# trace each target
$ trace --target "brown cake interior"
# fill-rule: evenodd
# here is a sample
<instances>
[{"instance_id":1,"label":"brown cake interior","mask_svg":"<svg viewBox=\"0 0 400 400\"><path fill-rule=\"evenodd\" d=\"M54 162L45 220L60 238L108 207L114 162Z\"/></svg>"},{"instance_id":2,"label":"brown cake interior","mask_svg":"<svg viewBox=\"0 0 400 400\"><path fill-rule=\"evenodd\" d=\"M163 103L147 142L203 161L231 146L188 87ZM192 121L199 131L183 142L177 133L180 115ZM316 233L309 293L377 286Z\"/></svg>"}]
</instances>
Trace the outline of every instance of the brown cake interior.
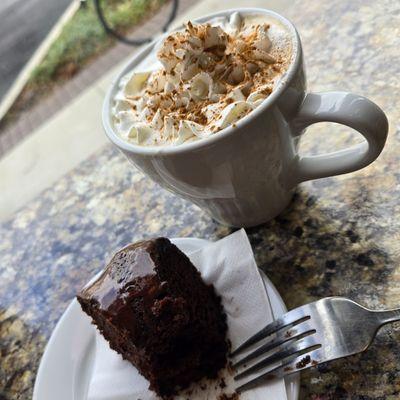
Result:
<instances>
[{"instance_id":1,"label":"brown cake interior","mask_svg":"<svg viewBox=\"0 0 400 400\"><path fill-rule=\"evenodd\" d=\"M227 326L220 299L215 293L214 288L205 284L199 273L187 257L167 239L159 238L130 245L118 252L113 258L99 279L80 293L78 299L83 309L93 320L112 348L136 366L140 373L149 380L151 389L164 397L175 393L177 389L186 388L193 382L205 377L213 378L226 363L226 357L228 349L226 338Z\"/></svg>"}]
</instances>

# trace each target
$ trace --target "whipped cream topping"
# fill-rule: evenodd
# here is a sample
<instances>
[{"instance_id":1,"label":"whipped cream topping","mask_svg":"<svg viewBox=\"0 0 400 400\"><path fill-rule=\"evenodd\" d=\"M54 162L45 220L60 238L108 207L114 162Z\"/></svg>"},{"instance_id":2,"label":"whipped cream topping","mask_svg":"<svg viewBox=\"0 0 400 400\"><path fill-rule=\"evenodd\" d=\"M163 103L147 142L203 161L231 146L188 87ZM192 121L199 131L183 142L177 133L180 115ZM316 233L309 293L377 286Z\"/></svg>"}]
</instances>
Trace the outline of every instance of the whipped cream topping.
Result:
<instances>
[{"instance_id":1,"label":"whipped cream topping","mask_svg":"<svg viewBox=\"0 0 400 400\"><path fill-rule=\"evenodd\" d=\"M166 37L156 48L157 61L137 68L123 77L119 83L119 90L114 100L113 115L114 125L118 133L124 140L140 145L154 146L177 145L190 141L205 138L233 124L259 106L271 93L286 71L290 60L290 42L283 27L255 18L242 18L239 13L234 13L228 18L218 18L206 24L187 23L184 30L175 32Z\"/></svg>"}]
</instances>

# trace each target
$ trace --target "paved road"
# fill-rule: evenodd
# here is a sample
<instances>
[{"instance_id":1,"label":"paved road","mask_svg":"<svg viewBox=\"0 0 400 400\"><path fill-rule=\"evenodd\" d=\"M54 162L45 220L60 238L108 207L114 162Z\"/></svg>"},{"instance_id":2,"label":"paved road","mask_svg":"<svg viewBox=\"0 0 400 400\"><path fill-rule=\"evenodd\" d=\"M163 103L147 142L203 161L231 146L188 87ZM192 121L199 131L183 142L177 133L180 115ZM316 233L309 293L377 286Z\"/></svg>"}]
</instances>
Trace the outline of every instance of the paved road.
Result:
<instances>
[{"instance_id":1,"label":"paved road","mask_svg":"<svg viewBox=\"0 0 400 400\"><path fill-rule=\"evenodd\" d=\"M0 0L0 101L25 64L44 38L67 7L71 0Z\"/></svg>"}]
</instances>

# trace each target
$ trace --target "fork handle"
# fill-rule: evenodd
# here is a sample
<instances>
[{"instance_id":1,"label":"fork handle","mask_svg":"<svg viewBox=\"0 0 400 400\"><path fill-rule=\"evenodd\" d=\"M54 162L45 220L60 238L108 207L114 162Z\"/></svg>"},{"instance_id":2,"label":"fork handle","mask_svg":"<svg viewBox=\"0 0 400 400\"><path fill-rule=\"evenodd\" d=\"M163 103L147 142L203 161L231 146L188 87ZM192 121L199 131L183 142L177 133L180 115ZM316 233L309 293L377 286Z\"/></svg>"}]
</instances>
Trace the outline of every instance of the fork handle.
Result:
<instances>
[{"instance_id":1,"label":"fork handle","mask_svg":"<svg viewBox=\"0 0 400 400\"><path fill-rule=\"evenodd\" d=\"M393 309L395 310L379 311L375 311L378 315L381 326L390 323L398 321L400 321L400 309Z\"/></svg>"}]
</instances>

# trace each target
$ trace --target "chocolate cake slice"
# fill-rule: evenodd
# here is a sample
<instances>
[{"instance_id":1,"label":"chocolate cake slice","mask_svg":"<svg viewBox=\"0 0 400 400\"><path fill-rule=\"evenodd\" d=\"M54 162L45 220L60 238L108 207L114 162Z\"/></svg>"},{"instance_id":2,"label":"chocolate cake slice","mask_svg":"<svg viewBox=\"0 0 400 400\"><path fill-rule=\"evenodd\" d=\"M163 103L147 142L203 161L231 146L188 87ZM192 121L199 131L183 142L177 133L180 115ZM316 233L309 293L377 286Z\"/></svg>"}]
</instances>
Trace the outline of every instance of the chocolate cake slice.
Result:
<instances>
[{"instance_id":1,"label":"chocolate cake slice","mask_svg":"<svg viewBox=\"0 0 400 400\"><path fill-rule=\"evenodd\" d=\"M228 348L226 337L227 325L220 299L216 294L213 287L204 283L200 274L186 255L182 252L165 237L132 244L117 252L100 277L77 296L82 308L91 318L112 348L133 364L150 383L150 388L163 397L171 395L204 377L213 378L226 363Z\"/></svg>"}]
</instances>

